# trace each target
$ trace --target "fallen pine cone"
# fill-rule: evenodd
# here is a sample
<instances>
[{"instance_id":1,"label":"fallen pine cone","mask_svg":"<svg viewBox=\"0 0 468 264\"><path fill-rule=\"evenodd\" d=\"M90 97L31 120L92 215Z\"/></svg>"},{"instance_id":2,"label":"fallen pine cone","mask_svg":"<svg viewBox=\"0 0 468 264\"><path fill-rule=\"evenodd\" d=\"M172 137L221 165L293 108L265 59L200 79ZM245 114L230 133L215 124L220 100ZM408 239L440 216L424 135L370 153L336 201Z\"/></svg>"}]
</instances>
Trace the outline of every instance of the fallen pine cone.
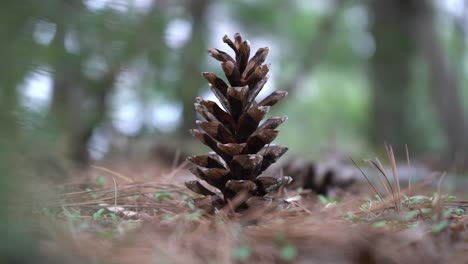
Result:
<instances>
[{"instance_id":1,"label":"fallen pine cone","mask_svg":"<svg viewBox=\"0 0 468 264\"><path fill-rule=\"evenodd\" d=\"M286 147L271 144L278 134L277 127L287 120L287 116L274 116L261 123L272 107L288 94L284 91L276 91L257 103L255 99L264 86L268 79L269 65L263 63L269 53L269 48L260 48L250 60L250 43L243 39L240 34L235 34L233 42L229 37L224 36L223 41L235 51L235 58L217 49L212 49L208 51L211 56L220 62L228 83L210 72L202 73L209 83L212 91L220 101L221 107L215 102L196 97L195 110L206 120L197 122L200 128L190 130L191 134L214 151L206 155L194 156L187 159L195 165L190 169L193 174L219 191L213 191L204 186L200 181L189 181L185 183L189 189L206 197L196 200L196 204L202 208L211 207L220 208L233 201L238 197L243 197L236 208L247 208L251 197L261 197L277 190L291 181L291 176L275 177L260 175L264 171L287 151Z\"/></svg>"}]
</instances>

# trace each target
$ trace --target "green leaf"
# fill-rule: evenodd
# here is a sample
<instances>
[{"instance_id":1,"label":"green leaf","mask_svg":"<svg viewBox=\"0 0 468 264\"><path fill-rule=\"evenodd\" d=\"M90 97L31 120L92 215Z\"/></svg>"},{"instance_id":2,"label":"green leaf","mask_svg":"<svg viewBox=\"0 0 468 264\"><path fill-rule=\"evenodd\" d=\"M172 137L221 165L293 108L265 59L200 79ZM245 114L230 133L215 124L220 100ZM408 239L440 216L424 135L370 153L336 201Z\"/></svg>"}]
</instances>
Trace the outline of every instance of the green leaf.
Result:
<instances>
[{"instance_id":1,"label":"green leaf","mask_svg":"<svg viewBox=\"0 0 468 264\"><path fill-rule=\"evenodd\" d=\"M167 198L172 196L172 193L171 192L163 191L162 192L158 192L154 193L154 198L156 199L160 199Z\"/></svg>"},{"instance_id":2,"label":"green leaf","mask_svg":"<svg viewBox=\"0 0 468 264\"><path fill-rule=\"evenodd\" d=\"M318 194L318 197L320 201L323 205L327 205L331 203L335 202L335 200L328 198L325 196L320 194L319 196Z\"/></svg>"},{"instance_id":3,"label":"green leaf","mask_svg":"<svg viewBox=\"0 0 468 264\"><path fill-rule=\"evenodd\" d=\"M409 203L412 204L416 204L420 203L425 200L427 200L431 199L426 196L412 196L411 198L410 196Z\"/></svg>"},{"instance_id":4,"label":"green leaf","mask_svg":"<svg viewBox=\"0 0 468 264\"><path fill-rule=\"evenodd\" d=\"M456 196L450 195L447 197L448 202L449 201L456 200L457 199Z\"/></svg>"},{"instance_id":5,"label":"green leaf","mask_svg":"<svg viewBox=\"0 0 468 264\"><path fill-rule=\"evenodd\" d=\"M323 195L319 194L321 195L318 195L319 201L324 205L326 205L328 203L328 199Z\"/></svg>"},{"instance_id":6,"label":"green leaf","mask_svg":"<svg viewBox=\"0 0 468 264\"><path fill-rule=\"evenodd\" d=\"M447 217L451 215L451 214L462 215L464 214L464 209L460 208L449 208L444 211L444 216Z\"/></svg>"},{"instance_id":7,"label":"green leaf","mask_svg":"<svg viewBox=\"0 0 468 264\"><path fill-rule=\"evenodd\" d=\"M201 210L196 210L187 216L187 220L192 221L199 219L203 214L203 211Z\"/></svg>"},{"instance_id":8,"label":"green leaf","mask_svg":"<svg viewBox=\"0 0 468 264\"><path fill-rule=\"evenodd\" d=\"M105 177L101 175L102 176L98 176L96 180L96 184L100 186L103 186L104 185L106 180L105 181Z\"/></svg>"},{"instance_id":9,"label":"green leaf","mask_svg":"<svg viewBox=\"0 0 468 264\"><path fill-rule=\"evenodd\" d=\"M400 202L404 203L408 203L409 199L409 197L403 194L402 193L402 197L405 198Z\"/></svg>"},{"instance_id":10,"label":"green leaf","mask_svg":"<svg viewBox=\"0 0 468 264\"><path fill-rule=\"evenodd\" d=\"M387 222L385 221L387 220L379 220L381 221L377 221L372 224L372 227L379 228L385 227Z\"/></svg>"},{"instance_id":11,"label":"green leaf","mask_svg":"<svg viewBox=\"0 0 468 264\"><path fill-rule=\"evenodd\" d=\"M248 259L251 255L251 249L247 246L239 246L241 247L237 247L232 250L231 255L234 259L243 261Z\"/></svg>"},{"instance_id":12,"label":"green leaf","mask_svg":"<svg viewBox=\"0 0 468 264\"><path fill-rule=\"evenodd\" d=\"M440 233L441 232L446 228L448 227L449 223L447 220L443 220L445 221L442 221L432 227L432 232L436 234Z\"/></svg>"},{"instance_id":13,"label":"green leaf","mask_svg":"<svg viewBox=\"0 0 468 264\"><path fill-rule=\"evenodd\" d=\"M404 218L406 221L410 221L411 220L419 215L419 210L414 210L412 211L411 211L405 214Z\"/></svg>"},{"instance_id":14,"label":"green leaf","mask_svg":"<svg viewBox=\"0 0 468 264\"><path fill-rule=\"evenodd\" d=\"M187 204L190 209L192 210L196 210L196 206L194 205L193 201L189 201Z\"/></svg>"},{"instance_id":15,"label":"green leaf","mask_svg":"<svg viewBox=\"0 0 468 264\"><path fill-rule=\"evenodd\" d=\"M93 214L93 218L94 220L98 220L105 210L106 209L102 208L100 209L96 212Z\"/></svg>"},{"instance_id":16,"label":"green leaf","mask_svg":"<svg viewBox=\"0 0 468 264\"><path fill-rule=\"evenodd\" d=\"M290 244L287 244L281 248L280 254L280 258L281 260L289 262L292 261L296 258L297 254L297 250L295 246Z\"/></svg>"},{"instance_id":17,"label":"green leaf","mask_svg":"<svg viewBox=\"0 0 468 264\"><path fill-rule=\"evenodd\" d=\"M112 221L117 222L118 218L117 217L114 213L110 213L112 214L109 214L112 220Z\"/></svg>"},{"instance_id":18,"label":"green leaf","mask_svg":"<svg viewBox=\"0 0 468 264\"><path fill-rule=\"evenodd\" d=\"M376 200L381 201L382 201L381 197L379 195L375 194L374 196Z\"/></svg>"},{"instance_id":19,"label":"green leaf","mask_svg":"<svg viewBox=\"0 0 468 264\"><path fill-rule=\"evenodd\" d=\"M98 196L94 193L93 192L92 194L93 190L89 188L87 188L84 190L91 193L89 194L92 199L96 199L97 197Z\"/></svg>"}]
</instances>

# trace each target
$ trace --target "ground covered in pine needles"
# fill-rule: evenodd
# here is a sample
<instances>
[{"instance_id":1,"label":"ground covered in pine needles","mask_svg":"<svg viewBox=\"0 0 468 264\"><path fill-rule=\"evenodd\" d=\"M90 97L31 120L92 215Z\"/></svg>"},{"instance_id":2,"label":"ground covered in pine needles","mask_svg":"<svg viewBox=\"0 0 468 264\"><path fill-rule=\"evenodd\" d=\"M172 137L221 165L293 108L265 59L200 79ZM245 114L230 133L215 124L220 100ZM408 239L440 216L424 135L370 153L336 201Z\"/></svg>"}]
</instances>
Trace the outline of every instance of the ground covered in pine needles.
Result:
<instances>
[{"instance_id":1,"label":"ground covered in pine needles","mask_svg":"<svg viewBox=\"0 0 468 264\"><path fill-rule=\"evenodd\" d=\"M468 263L468 203L464 193L459 196L441 191L423 181L414 183L412 189L380 196L376 196L368 182L360 181L334 199L299 189L292 190L286 189L277 194L289 202L277 203L273 202L238 213L228 206L210 215L195 207L192 199L198 197L183 186L183 181L195 177L181 167L163 171L158 168L141 168L105 167L94 167L83 180L58 186L55 193L51 194L45 206L39 206L34 216L39 220L35 229L40 239L41 252L52 261L60 263Z\"/></svg>"}]
</instances>

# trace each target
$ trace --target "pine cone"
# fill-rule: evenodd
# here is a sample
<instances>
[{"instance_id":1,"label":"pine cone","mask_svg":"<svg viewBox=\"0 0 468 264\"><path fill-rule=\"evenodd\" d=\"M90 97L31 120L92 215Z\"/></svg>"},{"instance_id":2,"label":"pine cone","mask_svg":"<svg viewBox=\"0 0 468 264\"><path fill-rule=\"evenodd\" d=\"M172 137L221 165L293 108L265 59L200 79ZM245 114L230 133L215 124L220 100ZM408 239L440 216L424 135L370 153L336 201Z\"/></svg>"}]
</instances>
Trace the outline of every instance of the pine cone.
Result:
<instances>
[{"instance_id":1,"label":"pine cone","mask_svg":"<svg viewBox=\"0 0 468 264\"><path fill-rule=\"evenodd\" d=\"M214 151L206 155L194 156L187 159L195 165L190 171L199 178L220 191L217 193L210 190L198 181L191 181L184 183L191 190L206 197L198 201L202 206L208 205L220 207L241 194L245 197L240 204L240 208L248 207L248 197L263 196L290 182L291 178L286 176L277 178L259 175L285 153L288 149L282 146L270 144L278 134L277 127L287 120L287 116L274 116L260 124L267 114L271 107L287 95L286 91L276 91L257 103L255 99L264 86L268 79L269 65L263 63L269 53L269 48L260 48L250 60L250 44L237 33L234 37L234 43L228 36L224 36L223 41L235 51L235 59L226 53L214 48L207 51L211 56L220 62L229 85L213 73L207 72L203 73L212 91L220 101L222 108L216 103L196 97L195 109L205 120L197 120L200 129L193 129L189 132Z\"/></svg>"},{"instance_id":2,"label":"pine cone","mask_svg":"<svg viewBox=\"0 0 468 264\"><path fill-rule=\"evenodd\" d=\"M282 171L284 174L289 175L293 178L293 182L287 188L296 188L301 187L304 189L313 191L315 193L325 195L331 195L330 191L341 189L344 190L351 186L355 181L357 177L356 174L356 168L340 160L334 159L327 159L317 162L297 158L293 158L284 162L281 164L276 164L274 169L278 171Z\"/></svg>"}]
</instances>

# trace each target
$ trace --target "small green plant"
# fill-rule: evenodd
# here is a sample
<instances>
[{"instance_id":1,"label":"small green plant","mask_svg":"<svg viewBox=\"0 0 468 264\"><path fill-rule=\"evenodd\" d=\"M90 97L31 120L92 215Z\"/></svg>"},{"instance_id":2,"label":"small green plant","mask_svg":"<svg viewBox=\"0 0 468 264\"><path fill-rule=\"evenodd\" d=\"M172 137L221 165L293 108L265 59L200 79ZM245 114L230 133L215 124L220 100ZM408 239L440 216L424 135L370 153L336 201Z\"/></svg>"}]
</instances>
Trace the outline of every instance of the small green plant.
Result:
<instances>
[{"instance_id":1,"label":"small green plant","mask_svg":"<svg viewBox=\"0 0 468 264\"><path fill-rule=\"evenodd\" d=\"M326 205L331 204L336 202L336 200L332 198L329 198L321 194L317 196L319 197L318 198L320 202L324 205Z\"/></svg>"},{"instance_id":2,"label":"small green plant","mask_svg":"<svg viewBox=\"0 0 468 264\"><path fill-rule=\"evenodd\" d=\"M448 217L453 214L457 215L459 216L464 214L465 212L465 210L461 208L449 208L445 210L443 215L445 216L443 217Z\"/></svg>"},{"instance_id":3,"label":"small green plant","mask_svg":"<svg viewBox=\"0 0 468 264\"><path fill-rule=\"evenodd\" d=\"M290 262L294 261L298 254L297 249L293 244L289 242L284 234L280 232L275 235L275 239L276 243L280 246L280 259L283 261Z\"/></svg>"},{"instance_id":4,"label":"small green plant","mask_svg":"<svg viewBox=\"0 0 468 264\"><path fill-rule=\"evenodd\" d=\"M242 246L236 247L232 249L231 254L232 258L235 260L241 261L245 261L250 257L252 252L251 251L250 247L249 247L245 245Z\"/></svg>"},{"instance_id":5,"label":"small green plant","mask_svg":"<svg viewBox=\"0 0 468 264\"><path fill-rule=\"evenodd\" d=\"M93 199L96 199L97 197L97 196L91 188L86 188L85 191L88 192L89 192L89 196Z\"/></svg>"},{"instance_id":6,"label":"small green plant","mask_svg":"<svg viewBox=\"0 0 468 264\"><path fill-rule=\"evenodd\" d=\"M93 214L93 219L97 221L98 220L100 220L103 216L104 211L105 213L105 208L102 208L100 209Z\"/></svg>"},{"instance_id":7,"label":"small green plant","mask_svg":"<svg viewBox=\"0 0 468 264\"><path fill-rule=\"evenodd\" d=\"M193 201L188 201L187 204L189 208L193 211L197 210L196 209L196 207Z\"/></svg>"},{"instance_id":8,"label":"small green plant","mask_svg":"<svg viewBox=\"0 0 468 264\"><path fill-rule=\"evenodd\" d=\"M186 218L189 221L194 221L200 219L200 218L203 214L203 211L198 209L193 212L187 215Z\"/></svg>"},{"instance_id":9,"label":"small green plant","mask_svg":"<svg viewBox=\"0 0 468 264\"><path fill-rule=\"evenodd\" d=\"M97 177L95 183L97 184L95 185L101 186L101 187L105 185L106 181L105 177L101 175Z\"/></svg>"},{"instance_id":10,"label":"small green plant","mask_svg":"<svg viewBox=\"0 0 468 264\"><path fill-rule=\"evenodd\" d=\"M444 220L440 222L435 224L436 225L433 225L431 229L432 233L437 234L441 233L444 230L448 227L449 223L447 220Z\"/></svg>"},{"instance_id":11,"label":"small green plant","mask_svg":"<svg viewBox=\"0 0 468 264\"><path fill-rule=\"evenodd\" d=\"M112 212L108 212L106 208L101 208L95 212L92 216L95 221L99 221L109 219L109 217L112 221L112 222L116 223L119 221L119 217L114 213Z\"/></svg>"},{"instance_id":12,"label":"small green plant","mask_svg":"<svg viewBox=\"0 0 468 264\"><path fill-rule=\"evenodd\" d=\"M413 220L418 216L420 215L420 211L418 210L414 210L407 212L404 216L404 218L403 216L404 221L409 221Z\"/></svg>"},{"instance_id":13,"label":"small green plant","mask_svg":"<svg viewBox=\"0 0 468 264\"><path fill-rule=\"evenodd\" d=\"M160 200L166 198L172 197L173 194L171 192L165 191L160 191L162 192L158 192L154 193L154 198Z\"/></svg>"},{"instance_id":14,"label":"small green plant","mask_svg":"<svg viewBox=\"0 0 468 264\"><path fill-rule=\"evenodd\" d=\"M283 245L280 252L280 259L287 262L291 262L294 261L297 256L298 253L296 248L294 245L290 244L285 244L287 245Z\"/></svg>"},{"instance_id":15,"label":"small green plant","mask_svg":"<svg viewBox=\"0 0 468 264\"><path fill-rule=\"evenodd\" d=\"M374 222L372 225L372 227L377 228L381 228L386 226L387 225L387 221L385 220L381 220Z\"/></svg>"}]
</instances>

